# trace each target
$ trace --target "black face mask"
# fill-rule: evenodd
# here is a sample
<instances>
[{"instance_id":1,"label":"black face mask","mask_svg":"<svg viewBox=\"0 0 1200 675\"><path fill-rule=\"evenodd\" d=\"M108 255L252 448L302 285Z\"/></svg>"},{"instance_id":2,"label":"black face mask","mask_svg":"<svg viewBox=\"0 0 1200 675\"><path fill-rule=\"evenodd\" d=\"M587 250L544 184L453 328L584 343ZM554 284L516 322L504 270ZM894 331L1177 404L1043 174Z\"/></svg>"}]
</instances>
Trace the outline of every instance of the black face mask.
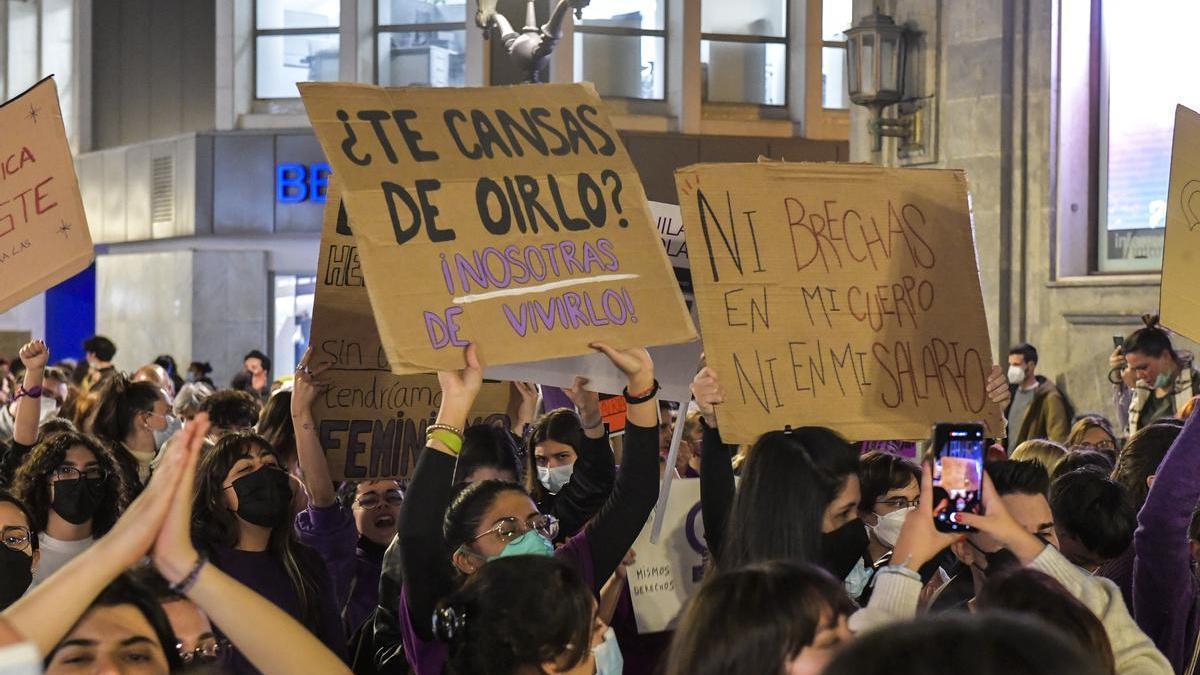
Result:
<instances>
[{"instance_id":1,"label":"black face mask","mask_svg":"<svg viewBox=\"0 0 1200 675\"><path fill-rule=\"evenodd\" d=\"M289 475L282 470L265 466L250 474L237 478L231 485L238 499L237 515L247 522L258 526L273 528L284 524L291 512L290 507L292 496Z\"/></svg>"},{"instance_id":2,"label":"black face mask","mask_svg":"<svg viewBox=\"0 0 1200 675\"><path fill-rule=\"evenodd\" d=\"M966 542L983 555L987 565L985 569L977 565L972 565L977 569L986 577L992 575L998 574L1007 570L1016 569L1020 568L1021 564L1019 560L1011 551L1006 548L1001 548L996 551L990 552L985 552L978 546L968 538Z\"/></svg>"},{"instance_id":3,"label":"black face mask","mask_svg":"<svg viewBox=\"0 0 1200 675\"><path fill-rule=\"evenodd\" d=\"M821 566L838 580L845 579L865 552L869 541L866 529L861 519L854 519L832 532L821 534Z\"/></svg>"},{"instance_id":4,"label":"black face mask","mask_svg":"<svg viewBox=\"0 0 1200 675\"><path fill-rule=\"evenodd\" d=\"M84 524L93 517L98 507L103 491L104 479L98 478L81 478L77 479L59 480L53 484L54 497L51 504L52 509L61 517L69 523L76 525Z\"/></svg>"},{"instance_id":5,"label":"black face mask","mask_svg":"<svg viewBox=\"0 0 1200 675\"><path fill-rule=\"evenodd\" d=\"M19 599L32 583L32 557L24 552L13 550L0 543L0 610L5 609Z\"/></svg>"}]
</instances>

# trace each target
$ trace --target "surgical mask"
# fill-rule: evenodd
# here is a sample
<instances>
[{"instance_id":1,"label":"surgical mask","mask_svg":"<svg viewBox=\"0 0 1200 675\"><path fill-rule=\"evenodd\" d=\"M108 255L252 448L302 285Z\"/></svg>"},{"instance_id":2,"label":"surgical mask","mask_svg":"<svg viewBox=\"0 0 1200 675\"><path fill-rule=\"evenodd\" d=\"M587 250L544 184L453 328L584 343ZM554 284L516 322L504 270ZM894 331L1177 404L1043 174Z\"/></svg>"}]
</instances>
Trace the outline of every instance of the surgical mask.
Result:
<instances>
[{"instance_id":1,"label":"surgical mask","mask_svg":"<svg viewBox=\"0 0 1200 675\"><path fill-rule=\"evenodd\" d=\"M534 555L549 556L553 555L554 549L552 543L534 530L530 530L508 542L502 551L498 555L487 557L488 561L506 557L521 555Z\"/></svg>"},{"instance_id":2,"label":"surgical mask","mask_svg":"<svg viewBox=\"0 0 1200 675\"><path fill-rule=\"evenodd\" d=\"M868 539L867 531L861 519L854 519L833 532L821 534L821 566L837 579L845 579L866 550Z\"/></svg>"},{"instance_id":3,"label":"surgical mask","mask_svg":"<svg viewBox=\"0 0 1200 675\"><path fill-rule=\"evenodd\" d=\"M0 543L0 610L7 608L23 595L32 583L32 557L21 551L11 549Z\"/></svg>"},{"instance_id":4,"label":"surgical mask","mask_svg":"<svg viewBox=\"0 0 1200 675\"><path fill-rule=\"evenodd\" d=\"M105 479L97 478L79 478L73 479L59 480L53 484L54 496L50 507L61 517L69 523L76 525L83 524L92 518L98 508Z\"/></svg>"},{"instance_id":5,"label":"surgical mask","mask_svg":"<svg viewBox=\"0 0 1200 675\"><path fill-rule=\"evenodd\" d=\"M894 511L888 514L879 516L876 525L866 524L879 542L889 549L894 547L906 518L909 512L914 511L914 506Z\"/></svg>"},{"instance_id":6,"label":"surgical mask","mask_svg":"<svg viewBox=\"0 0 1200 675\"><path fill-rule=\"evenodd\" d=\"M1012 385L1020 385L1025 379L1025 370L1020 366L1014 365L1010 365L1007 372L1007 380Z\"/></svg>"},{"instance_id":7,"label":"surgical mask","mask_svg":"<svg viewBox=\"0 0 1200 675\"><path fill-rule=\"evenodd\" d=\"M166 442L178 431L182 428L182 423L180 419L173 415L166 415L166 425L164 429L160 431L154 431L155 447L160 450Z\"/></svg>"},{"instance_id":8,"label":"surgical mask","mask_svg":"<svg viewBox=\"0 0 1200 675\"><path fill-rule=\"evenodd\" d=\"M1171 374L1165 373L1159 373L1153 384L1153 388L1158 389L1165 389L1171 384L1172 380Z\"/></svg>"},{"instance_id":9,"label":"surgical mask","mask_svg":"<svg viewBox=\"0 0 1200 675\"><path fill-rule=\"evenodd\" d=\"M252 473L236 479L231 485L238 499L237 515L247 522L258 526L272 528L285 524L291 512L290 507L292 496L289 476L282 469L264 466Z\"/></svg>"},{"instance_id":10,"label":"surgical mask","mask_svg":"<svg viewBox=\"0 0 1200 675\"><path fill-rule=\"evenodd\" d=\"M592 648L596 666L596 675L620 675L623 671L623 656L616 638L615 632L612 627L608 627L604 635L604 641L599 645Z\"/></svg>"},{"instance_id":11,"label":"surgical mask","mask_svg":"<svg viewBox=\"0 0 1200 675\"><path fill-rule=\"evenodd\" d=\"M874 573L872 567L868 566L860 559L845 579L843 583L845 589L847 593L852 599L856 599L860 597L868 585Z\"/></svg>"},{"instance_id":12,"label":"surgical mask","mask_svg":"<svg viewBox=\"0 0 1200 675\"><path fill-rule=\"evenodd\" d=\"M573 474L573 464L568 464L550 468L539 466L537 468L539 480L544 487L552 494L557 494L570 480Z\"/></svg>"}]
</instances>

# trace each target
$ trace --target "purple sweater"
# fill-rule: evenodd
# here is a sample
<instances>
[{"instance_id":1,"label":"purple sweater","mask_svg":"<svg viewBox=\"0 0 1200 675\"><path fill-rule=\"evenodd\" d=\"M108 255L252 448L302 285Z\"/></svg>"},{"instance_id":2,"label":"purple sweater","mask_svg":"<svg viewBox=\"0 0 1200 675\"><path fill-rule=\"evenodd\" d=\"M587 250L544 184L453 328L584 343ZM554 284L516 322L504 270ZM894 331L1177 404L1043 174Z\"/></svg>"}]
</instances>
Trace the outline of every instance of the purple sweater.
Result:
<instances>
[{"instance_id":1,"label":"purple sweater","mask_svg":"<svg viewBox=\"0 0 1200 675\"><path fill-rule=\"evenodd\" d=\"M1200 499L1200 423L1194 414L1188 421L1159 466L1147 499L1138 516L1138 526L1134 538L1134 615L1140 627L1166 656L1177 673L1183 673L1191 661L1200 622L1200 585L1192 571L1192 559L1188 543L1188 529L1193 511Z\"/></svg>"},{"instance_id":2,"label":"purple sweater","mask_svg":"<svg viewBox=\"0 0 1200 675\"><path fill-rule=\"evenodd\" d=\"M336 502L328 507L315 507L311 505L295 517L295 529L300 542L316 551L325 562L336 594L338 611L348 635L352 634L378 604L379 582L382 570L384 547L371 545L360 538L351 512Z\"/></svg>"}]
</instances>

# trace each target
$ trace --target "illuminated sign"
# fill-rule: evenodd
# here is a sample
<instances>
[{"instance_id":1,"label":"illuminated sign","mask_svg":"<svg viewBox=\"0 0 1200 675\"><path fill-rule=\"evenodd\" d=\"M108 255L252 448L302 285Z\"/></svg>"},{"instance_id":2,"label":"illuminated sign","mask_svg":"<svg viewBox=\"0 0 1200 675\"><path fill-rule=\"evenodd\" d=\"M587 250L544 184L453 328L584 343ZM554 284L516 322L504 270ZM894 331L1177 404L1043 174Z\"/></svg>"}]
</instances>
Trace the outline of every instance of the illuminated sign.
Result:
<instances>
[{"instance_id":1,"label":"illuminated sign","mask_svg":"<svg viewBox=\"0 0 1200 675\"><path fill-rule=\"evenodd\" d=\"M328 181L331 172L329 164L325 162L308 165L297 163L278 163L275 169L275 195L277 203L294 204L308 201L321 204L326 201Z\"/></svg>"}]
</instances>

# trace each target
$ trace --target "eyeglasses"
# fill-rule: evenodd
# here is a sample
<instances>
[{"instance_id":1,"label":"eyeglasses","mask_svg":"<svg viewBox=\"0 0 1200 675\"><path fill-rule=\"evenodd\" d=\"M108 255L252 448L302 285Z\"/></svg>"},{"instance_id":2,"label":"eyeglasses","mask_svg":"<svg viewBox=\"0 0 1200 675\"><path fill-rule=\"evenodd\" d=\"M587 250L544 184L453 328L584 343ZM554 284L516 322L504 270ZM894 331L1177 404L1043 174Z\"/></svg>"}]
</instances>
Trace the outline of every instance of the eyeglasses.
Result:
<instances>
[{"instance_id":1,"label":"eyeglasses","mask_svg":"<svg viewBox=\"0 0 1200 675\"><path fill-rule=\"evenodd\" d=\"M381 498L378 493L370 492L359 496L354 502L355 505L364 510L372 510L381 507L386 503L387 506L397 506L401 504L404 498L403 491L398 488L387 489L384 497Z\"/></svg>"},{"instance_id":2,"label":"eyeglasses","mask_svg":"<svg viewBox=\"0 0 1200 675\"><path fill-rule=\"evenodd\" d=\"M874 503L880 505L884 505L893 507L897 509L910 508L914 508L919 506L920 500L919 496L910 500L903 497L893 497L888 499L878 500Z\"/></svg>"},{"instance_id":3,"label":"eyeglasses","mask_svg":"<svg viewBox=\"0 0 1200 675\"><path fill-rule=\"evenodd\" d=\"M209 637L201 640L193 650L188 651L182 643L177 643L177 650L182 660L186 664L196 663L205 664L213 664L219 662L230 650L230 643L224 639L213 637Z\"/></svg>"},{"instance_id":4,"label":"eyeglasses","mask_svg":"<svg viewBox=\"0 0 1200 675\"><path fill-rule=\"evenodd\" d=\"M487 535L494 534L507 541L511 540L532 530L549 540L553 540L559 531L559 520L551 515L540 514L530 518L522 524L516 517L508 517L501 520L493 527L470 541L474 542Z\"/></svg>"},{"instance_id":5,"label":"eyeglasses","mask_svg":"<svg viewBox=\"0 0 1200 675\"><path fill-rule=\"evenodd\" d=\"M65 480L76 480L81 478L85 478L93 480L103 480L108 477L108 473L106 469L96 466L91 466L81 470L76 467L69 465L62 465L54 470L51 476L54 481Z\"/></svg>"},{"instance_id":6,"label":"eyeglasses","mask_svg":"<svg viewBox=\"0 0 1200 675\"><path fill-rule=\"evenodd\" d=\"M7 548L16 551L24 551L29 547L31 539L30 531L26 528L21 526L5 526L0 532L0 539Z\"/></svg>"}]
</instances>

